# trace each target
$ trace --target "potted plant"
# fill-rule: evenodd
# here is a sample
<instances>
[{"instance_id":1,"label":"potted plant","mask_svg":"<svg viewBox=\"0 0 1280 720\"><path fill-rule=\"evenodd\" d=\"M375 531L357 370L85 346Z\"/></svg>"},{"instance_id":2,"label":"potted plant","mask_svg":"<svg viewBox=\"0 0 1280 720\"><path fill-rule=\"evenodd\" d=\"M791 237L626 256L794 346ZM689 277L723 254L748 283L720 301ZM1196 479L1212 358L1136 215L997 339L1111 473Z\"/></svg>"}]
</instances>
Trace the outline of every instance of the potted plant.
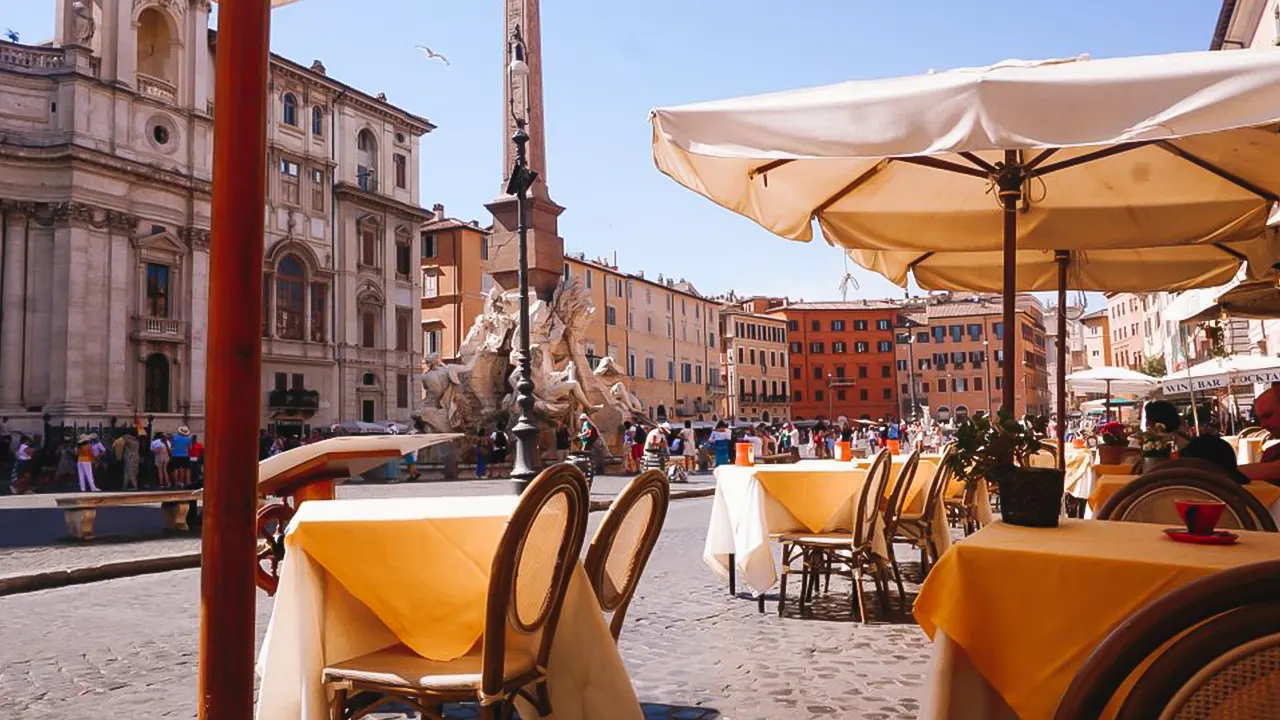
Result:
<instances>
[{"instance_id":1,"label":"potted plant","mask_svg":"<svg viewBox=\"0 0 1280 720\"><path fill-rule=\"evenodd\" d=\"M1113 465L1123 463L1124 450L1129 446L1130 429L1120 422L1112 420L1103 425L1096 431L1101 442L1097 447L1100 463Z\"/></svg>"},{"instance_id":2,"label":"potted plant","mask_svg":"<svg viewBox=\"0 0 1280 720\"><path fill-rule=\"evenodd\" d=\"M1046 447L1042 442L1046 435L1048 418L1029 415L1021 422L1003 408L993 420L987 416L975 417L960 424L956 431L953 453L949 461L951 470L967 482L987 481L999 486L1003 521L1008 524L1030 527L1057 527L1064 490L1064 473L1057 468L1029 468L1029 458Z\"/></svg>"},{"instance_id":3,"label":"potted plant","mask_svg":"<svg viewBox=\"0 0 1280 720\"><path fill-rule=\"evenodd\" d=\"M1174 448L1174 435L1168 432L1162 423L1154 423L1144 431L1135 433L1134 437L1139 439L1142 452L1143 464L1143 472L1149 472L1170 459Z\"/></svg>"}]
</instances>

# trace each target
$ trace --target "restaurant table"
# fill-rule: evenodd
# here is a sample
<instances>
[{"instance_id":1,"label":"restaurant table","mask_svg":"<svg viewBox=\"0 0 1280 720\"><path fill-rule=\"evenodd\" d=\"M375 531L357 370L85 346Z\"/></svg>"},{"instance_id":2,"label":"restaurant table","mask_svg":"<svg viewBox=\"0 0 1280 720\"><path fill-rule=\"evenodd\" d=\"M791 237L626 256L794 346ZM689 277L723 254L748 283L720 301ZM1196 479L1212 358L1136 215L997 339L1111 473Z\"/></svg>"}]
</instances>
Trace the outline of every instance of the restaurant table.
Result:
<instances>
[{"instance_id":1,"label":"restaurant table","mask_svg":"<svg viewBox=\"0 0 1280 720\"><path fill-rule=\"evenodd\" d=\"M1112 475L1105 475L1098 479L1094 491L1089 498L1089 505L1094 512L1101 508L1109 498L1125 485L1140 476ZM1256 481L1240 486L1245 490L1256 497L1270 512L1273 518L1280 524L1280 487L1270 483Z\"/></svg>"},{"instance_id":2,"label":"restaurant table","mask_svg":"<svg viewBox=\"0 0 1280 720\"><path fill-rule=\"evenodd\" d=\"M1233 546L1200 546L1175 542L1162 533L1162 525L1065 519L1057 529L1025 528L995 522L957 545L934 566L914 605L914 617L934 642L921 718L959 720L1001 718L1050 718L1082 663L1114 627L1153 600L1196 579L1225 569L1280 557L1280 533L1240 532L1240 542Z\"/></svg>"},{"instance_id":3,"label":"restaurant table","mask_svg":"<svg viewBox=\"0 0 1280 720\"><path fill-rule=\"evenodd\" d=\"M791 532L810 533L852 531L853 509L866 479L870 464L830 460L803 460L789 465L746 466L726 465L715 468L716 490L703 553L704 562L735 590L738 576L755 592L762 593L771 588L777 580L777 570L769 543L770 534ZM932 536L942 552L951 545L944 512L935 516ZM887 558L887 547L883 535L881 514L877 513L871 543L877 556ZM914 495L920 496L933 472L926 472L923 461L912 485ZM891 470L891 482L901 465L896 461Z\"/></svg>"},{"instance_id":4,"label":"restaurant table","mask_svg":"<svg viewBox=\"0 0 1280 720\"><path fill-rule=\"evenodd\" d=\"M257 665L261 680L258 720L326 720L330 717L321 672L327 666L401 643L430 660L448 661L465 655L482 639L490 570L494 553L518 498L511 496L318 500L300 505L285 538L286 554L277 595ZM572 575L546 671L554 715L557 720L642 717L638 700L580 562Z\"/></svg>"}]
</instances>

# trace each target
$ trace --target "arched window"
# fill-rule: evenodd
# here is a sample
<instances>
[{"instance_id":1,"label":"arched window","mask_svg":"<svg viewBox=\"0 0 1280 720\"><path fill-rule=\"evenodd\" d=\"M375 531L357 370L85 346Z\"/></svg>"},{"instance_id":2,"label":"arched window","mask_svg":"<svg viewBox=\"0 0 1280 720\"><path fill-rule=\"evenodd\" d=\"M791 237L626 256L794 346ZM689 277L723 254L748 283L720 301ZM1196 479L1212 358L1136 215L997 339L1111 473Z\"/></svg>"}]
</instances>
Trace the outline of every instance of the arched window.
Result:
<instances>
[{"instance_id":1,"label":"arched window","mask_svg":"<svg viewBox=\"0 0 1280 720\"><path fill-rule=\"evenodd\" d=\"M284 123L291 126L297 126L297 104L295 96L291 93L285 93L282 98L282 103L283 107L282 118Z\"/></svg>"},{"instance_id":2,"label":"arched window","mask_svg":"<svg viewBox=\"0 0 1280 720\"><path fill-rule=\"evenodd\" d=\"M137 17L137 70L140 74L172 84L175 78L172 49L174 41L170 23L162 11L156 8L147 7Z\"/></svg>"},{"instance_id":3,"label":"arched window","mask_svg":"<svg viewBox=\"0 0 1280 720\"><path fill-rule=\"evenodd\" d=\"M316 136L323 136L323 122L324 112L322 107L318 106L314 106L312 109L312 134Z\"/></svg>"},{"instance_id":4,"label":"arched window","mask_svg":"<svg viewBox=\"0 0 1280 720\"><path fill-rule=\"evenodd\" d=\"M371 309L362 310L361 317L361 343L364 348L374 348L376 345L376 331L377 315L375 310Z\"/></svg>"},{"instance_id":5,"label":"arched window","mask_svg":"<svg viewBox=\"0 0 1280 720\"><path fill-rule=\"evenodd\" d=\"M168 360L164 355L157 353L148 356L145 362L144 408L147 413L166 413L170 411L170 370Z\"/></svg>"},{"instance_id":6,"label":"arched window","mask_svg":"<svg viewBox=\"0 0 1280 720\"><path fill-rule=\"evenodd\" d=\"M287 255L278 263L276 277L276 336L283 339L304 340L304 292L306 286L304 268L300 260L295 255Z\"/></svg>"},{"instance_id":7,"label":"arched window","mask_svg":"<svg viewBox=\"0 0 1280 720\"><path fill-rule=\"evenodd\" d=\"M368 129L362 129L357 136L357 182L361 189L370 192L377 192L378 165L377 158L377 142L372 132Z\"/></svg>"}]
</instances>

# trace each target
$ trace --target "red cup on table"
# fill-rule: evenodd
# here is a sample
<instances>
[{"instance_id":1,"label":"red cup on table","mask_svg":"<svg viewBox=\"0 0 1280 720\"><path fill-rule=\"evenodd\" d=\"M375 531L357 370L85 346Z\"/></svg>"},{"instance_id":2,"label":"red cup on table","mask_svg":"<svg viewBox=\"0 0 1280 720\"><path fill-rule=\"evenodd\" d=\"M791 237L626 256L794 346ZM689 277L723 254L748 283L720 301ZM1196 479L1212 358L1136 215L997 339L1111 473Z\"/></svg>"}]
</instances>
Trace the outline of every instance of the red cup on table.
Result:
<instances>
[{"instance_id":1,"label":"red cup on table","mask_svg":"<svg viewBox=\"0 0 1280 720\"><path fill-rule=\"evenodd\" d=\"M1215 532L1215 528L1226 508L1224 503L1213 501L1201 501L1175 500L1175 508L1190 534L1204 536L1211 535Z\"/></svg>"}]
</instances>

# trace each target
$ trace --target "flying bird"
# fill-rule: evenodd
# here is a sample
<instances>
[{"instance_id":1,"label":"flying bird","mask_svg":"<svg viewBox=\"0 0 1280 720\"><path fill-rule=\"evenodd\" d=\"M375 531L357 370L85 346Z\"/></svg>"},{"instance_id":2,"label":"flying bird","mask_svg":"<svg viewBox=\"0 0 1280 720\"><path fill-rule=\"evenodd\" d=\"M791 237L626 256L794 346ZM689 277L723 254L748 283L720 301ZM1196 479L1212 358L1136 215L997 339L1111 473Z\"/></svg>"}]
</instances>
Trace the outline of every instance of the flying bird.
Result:
<instances>
[{"instance_id":1,"label":"flying bird","mask_svg":"<svg viewBox=\"0 0 1280 720\"><path fill-rule=\"evenodd\" d=\"M416 48L422 52L429 59L438 59L448 65L450 64L447 58L443 55L427 47L419 45Z\"/></svg>"}]
</instances>

